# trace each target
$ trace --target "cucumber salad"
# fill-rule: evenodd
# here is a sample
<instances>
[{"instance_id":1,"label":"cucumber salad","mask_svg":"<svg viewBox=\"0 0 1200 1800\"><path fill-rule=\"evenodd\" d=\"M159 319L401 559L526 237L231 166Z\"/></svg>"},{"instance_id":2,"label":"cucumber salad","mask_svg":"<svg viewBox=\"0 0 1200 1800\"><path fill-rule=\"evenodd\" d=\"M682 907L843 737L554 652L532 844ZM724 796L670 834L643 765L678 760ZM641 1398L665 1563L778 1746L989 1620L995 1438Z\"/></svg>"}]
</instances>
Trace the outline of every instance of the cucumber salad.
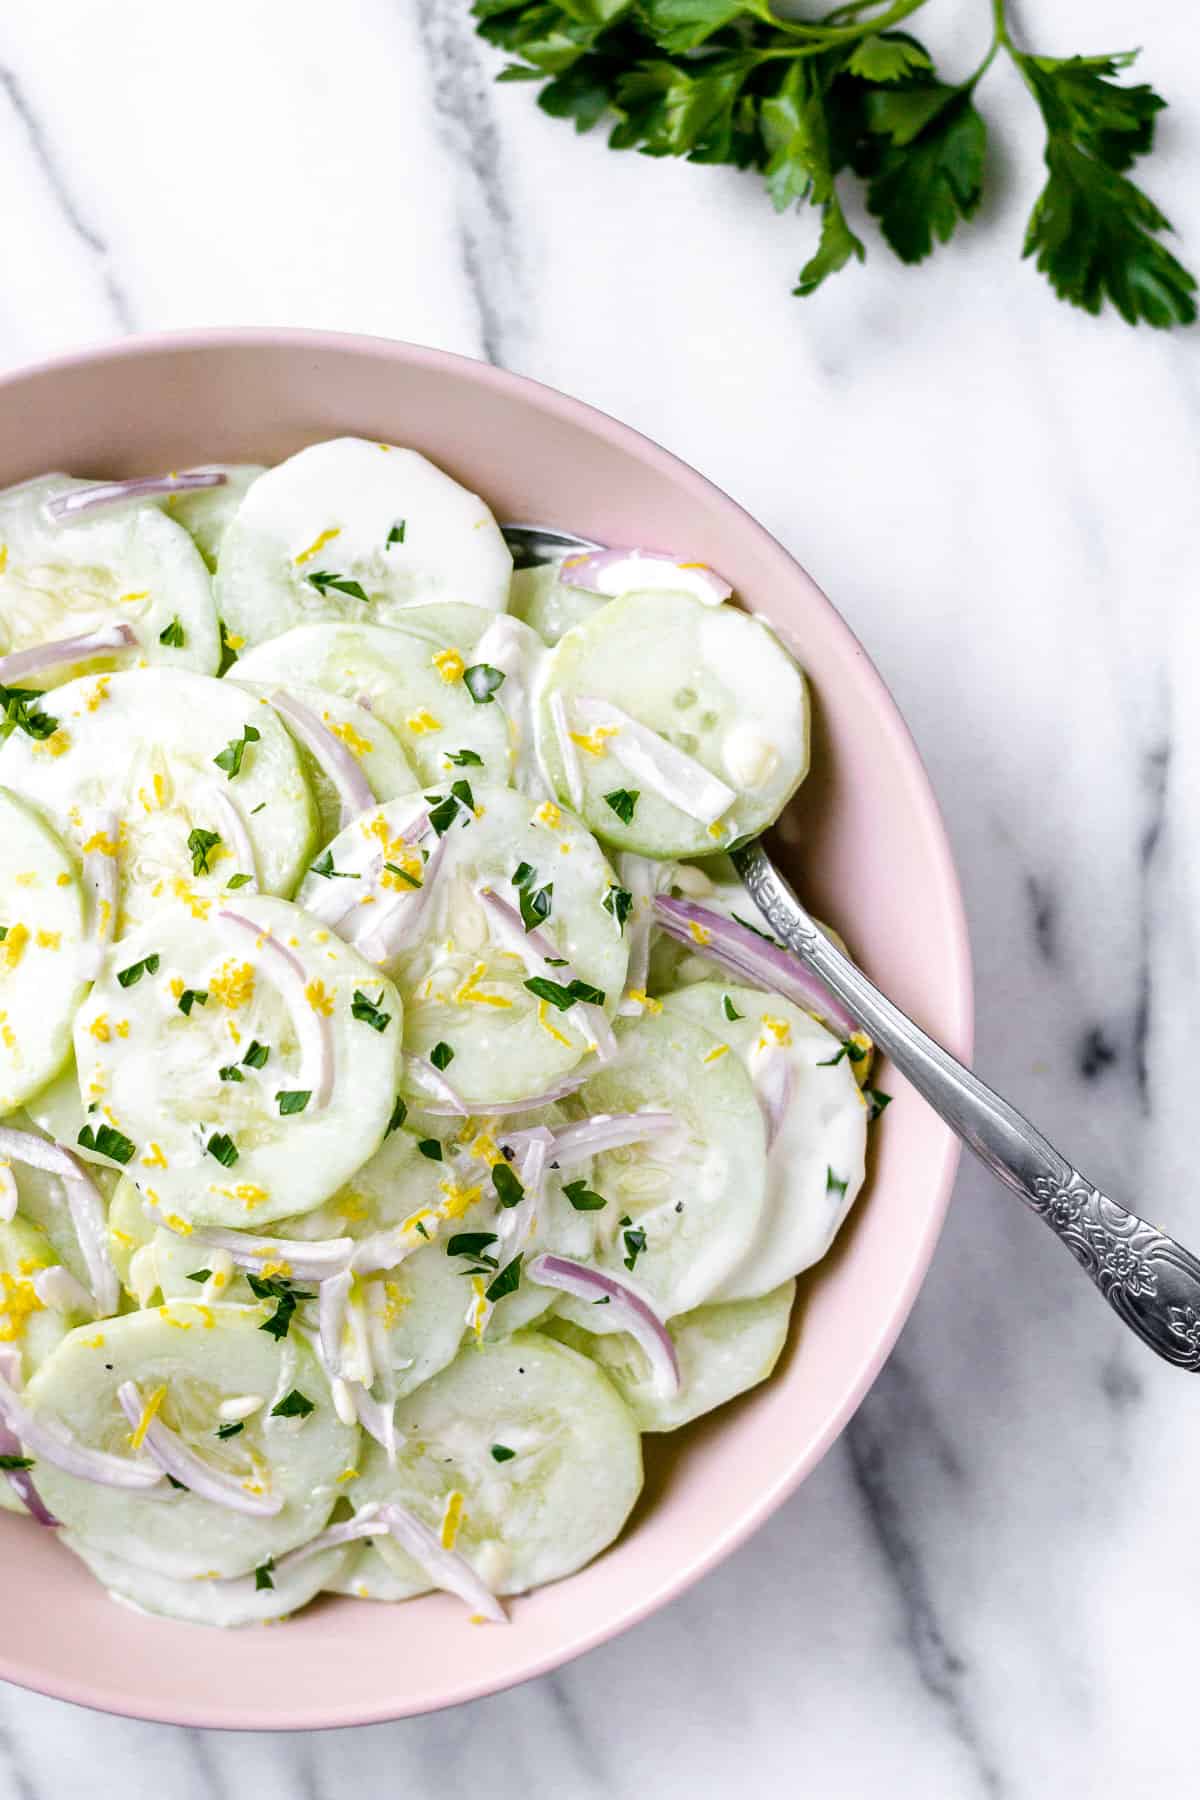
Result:
<instances>
[{"instance_id":1,"label":"cucumber salad","mask_svg":"<svg viewBox=\"0 0 1200 1800\"><path fill-rule=\"evenodd\" d=\"M803 675L777 639L704 563L645 549L598 551L519 571L488 505L413 449L347 438L313 445L276 467L218 466L99 484L52 473L0 493L0 1505L57 1534L118 1600L149 1613L223 1627L277 1620L325 1592L384 1602L446 1589L475 1621L504 1621L503 1599L575 1572L618 1537L642 1489L641 1433L675 1430L767 1378L782 1353L799 1274L824 1256L862 1185L869 1122L887 1101L867 1085L871 1044L769 935L725 853L774 822L808 769L808 705Z\"/></svg>"}]
</instances>

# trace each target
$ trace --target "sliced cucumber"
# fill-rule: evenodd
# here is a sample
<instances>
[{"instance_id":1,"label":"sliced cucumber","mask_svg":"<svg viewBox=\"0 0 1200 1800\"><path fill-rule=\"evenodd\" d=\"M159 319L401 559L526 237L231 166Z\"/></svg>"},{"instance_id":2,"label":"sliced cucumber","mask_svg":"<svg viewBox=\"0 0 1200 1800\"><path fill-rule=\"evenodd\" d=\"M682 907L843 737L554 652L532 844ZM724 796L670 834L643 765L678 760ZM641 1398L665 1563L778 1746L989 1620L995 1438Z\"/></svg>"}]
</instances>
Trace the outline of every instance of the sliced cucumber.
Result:
<instances>
[{"instance_id":1,"label":"sliced cucumber","mask_svg":"<svg viewBox=\"0 0 1200 1800\"><path fill-rule=\"evenodd\" d=\"M227 478L220 487L179 491L168 495L158 503L166 513L187 531L197 546L210 572L215 571L225 535L249 489L265 471L261 465L220 465Z\"/></svg>"},{"instance_id":2,"label":"sliced cucumber","mask_svg":"<svg viewBox=\"0 0 1200 1800\"><path fill-rule=\"evenodd\" d=\"M560 799L571 799L574 781L561 744L555 713L567 729L571 759L583 795L577 806L587 824L608 844L657 857L704 855L761 831L776 819L808 768L809 711L804 677L766 625L728 606L714 607L679 592L623 595L565 634L551 654L540 695L537 720L539 757ZM592 700L607 703L658 737L728 789L733 799L719 817L696 817L652 785L645 772L622 762L623 734L592 725L576 712ZM610 794L637 796L613 803Z\"/></svg>"},{"instance_id":3,"label":"sliced cucumber","mask_svg":"<svg viewBox=\"0 0 1200 1800\"><path fill-rule=\"evenodd\" d=\"M39 1459L35 1476L46 1505L89 1550L102 1551L159 1575L181 1580L242 1575L319 1533L344 1489L337 1478L356 1465L358 1431L339 1422L320 1363L295 1330L280 1342L261 1328L271 1309L266 1307L204 1306L176 1302L159 1309L130 1314L72 1331L30 1381L25 1397L39 1414L64 1426L83 1445L129 1456L131 1429L116 1395L122 1382L135 1381L147 1402L161 1385L167 1389L156 1415L216 1471L284 1503L274 1516L251 1516L185 1490L163 1488L139 1492L86 1482ZM235 1436L218 1437L223 1402L262 1399ZM313 1404L305 1417L274 1416L272 1409L295 1390Z\"/></svg>"},{"instance_id":4,"label":"sliced cucumber","mask_svg":"<svg viewBox=\"0 0 1200 1800\"><path fill-rule=\"evenodd\" d=\"M395 625L412 604L444 600L463 601L498 612L505 610L512 563L502 536L486 504L414 450L342 437L307 448L261 476L247 494L223 541L216 583L218 609L229 630L254 645L297 625L327 618Z\"/></svg>"},{"instance_id":5,"label":"sliced cucumber","mask_svg":"<svg viewBox=\"0 0 1200 1800\"><path fill-rule=\"evenodd\" d=\"M72 664L34 670L19 685L44 690L81 675L150 663L215 675L221 653L210 579L202 557L186 531L150 500L102 510L62 525L52 522L44 507L49 499L91 485L62 476L51 476L0 495L0 655L30 649L120 622L132 628L138 641L126 649L110 650Z\"/></svg>"},{"instance_id":6,"label":"sliced cucumber","mask_svg":"<svg viewBox=\"0 0 1200 1800\"><path fill-rule=\"evenodd\" d=\"M263 1565L263 1584L260 1588L253 1573L228 1580L201 1577L186 1579L171 1577L98 1547L79 1533L64 1532L61 1540L78 1556L114 1599L128 1604L140 1612L206 1626L231 1628L275 1622L296 1611L337 1581L353 1559L357 1546L341 1546L321 1551L276 1571Z\"/></svg>"},{"instance_id":7,"label":"sliced cucumber","mask_svg":"<svg viewBox=\"0 0 1200 1800\"><path fill-rule=\"evenodd\" d=\"M624 1333L592 1334L565 1318L551 1317L542 1330L594 1359L620 1392L642 1432L671 1432L766 1380L773 1371L786 1340L796 1284L791 1280L759 1298L702 1307L673 1320L669 1327L680 1365L680 1392L666 1397L657 1390L647 1358L635 1339Z\"/></svg>"},{"instance_id":8,"label":"sliced cucumber","mask_svg":"<svg viewBox=\"0 0 1200 1800\"><path fill-rule=\"evenodd\" d=\"M396 1098L403 1014L396 989L349 947L291 904L263 896L236 896L237 914L261 931L260 938L217 913L201 922L185 907L171 906L112 947L74 1028L81 1093L104 1096L89 1121L101 1150L113 1140L99 1136L104 1125L127 1140L117 1151L149 1199L188 1221L260 1229L270 1221L316 1208L368 1160L383 1140ZM320 1079L298 1037L314 1033L307 1007L328 1033L334 1079L328 1104L319 1104ZM277 964L264 949L268 936L296 961L301 971L281 988ZM284 1112L279 1097L308 1091L311 1099ZM256 1043L270 1050L265 1065L245 1060ZM185 1013L179 1002L189 992L208 996ZM141 965L144 973L125 986L120 975Z\"/></svg>"},{"instance_id":9,"label":"sliced cucumber","mask_svg":"<svg viewBox=\"0 0 1200 1800\"><path fill-rule=\"evenodd\" d=\"M60 1261L45 1234L19 1216L0 1224L0 1348L15 1349L21 1356L23 1379L27 1379L47 1358L82 1316L79 1310L55 1307L38 1296L37 1276Z\"/></svg>"},{"instance_id":10,"label":"sliced cucumber","mask_svg":"<svg viewBox=\"0 0 1200 1800\"><path fill-rule=\"evenodd\" d=\"M399 1567L395 1568L385 1560L378 1546L372 1543L359 1550L325 1586L327 1591L352 1598L385 1602L403 1601L431 1591L429 1580L411 1561L393 1548Z\"/></svg>"},{"instance_id":11,"label":"sliced cucumber","mask_svg":"<svg viewBox=\"0 0 1200 1800\"><path fill-rule=\"evenodd\" d=\"M554 646L568 630L589 619L608 603L609 597L564 585L558 580L559 564L546 564L514 572L510 588L509 607L511 613L537 631L547 645Z\"/></svg>"},{"instance_id":12,"label":"sliced cucumber","mask_svg":"<svg viewBox=\"0 0 1200 1800\"><path fill-rule=\"evenodd\" d=\"M458 774L455 758L476 756L492 781L507 782L514 767L514 735L501 698L504 684L487 699L476 702L462 677L474 664L474 648L493 617L476 607L436 607L413 609L399 630L374 625L300 625L242 657L236 667L238 680L284 685L307 683L364 703L393 730L423 781L434 782Z\"/></svg>"},{"instance_id":13,"label":"sliced cucumber","mask_svg":"<svg viewBox=\"0 0 1200 1800\"><path fill-rule=\"evenodd\" d=\"M442 1045L447 1077L468 1104L501 1102L536 1095L577 1065L588 1050L595 1028L586 1006L570 1000L564 1009L525 983L551 981L560 971L527 945L517 909L522 899L553 890L538 905L540 936L567 965L564 973L603 995L601 1006L610 1015L619 1001L627 960L624 938L603 901L616 880L601 850L575 817L551 802L538 806L522 793L472 780L456 799L452 787L389 803L355 821L329 848L333 866L347 886L355 872L361 877L353 919L340 925L393 973L406 1004L405 1048L427 1059ZM425 871L402 835L423 812L443 810L451 808L425 893ZM336 877L310 872L297 895L299 904L316 910ZM388 957L389 927L400 930L411 913L416 942ZM489 888L512 911L507 923L482 893ZM411 874L386 873L385 861Z\"/></svg>"},{"instance_id":14,"label":"sliced cucumber","mask_svg":"<svg viewBox=\"0 0 1200 1800\"><path fill-rule=\"evenodd\" d=\"M272 709L229 682L164 671L145 671L71 683L55 692L54 706L61 728L43 742L15 732L0 750L0 780L36 805L79 854L112 853L113 835L98 822L98 815L117 815L116 859L120 879L117 930L129 929L174 895L204 916L231 877L250 874L265 893L291 894L314 849L317 816L293 741ZM248 838L256 868L247 870L236 846L240 835ZM196 831L217 836L215 844L193 836ZM229 755L229 768L215 759Z\"/></svg>"},{"instance_id":15,"label":"sliced cucumber","mask_svg":"<svg viewBox=\"0 0 1200 1800\"><path fill-rule=\"evenodd\" d=\"M19 1106L49 1083L69 1059L73 1016L86 993L82 960L86 912L77 867L58 836L22 799L0 787L0 1001L0 1116Z\"/></svg>"},{"instance_id":16,"label":"sliced cucumber","mask_svg":"<svg viewBox=\"0 0 1200 1800\"><path fill-rule=\"evenodd\" d=\"M677 1131L595 1157L590 1185L608 1204L594 1215L600 1236L595 1261L620 1279L632 1281L664 1319L689 1311L711 1299L744 1257L759 1228L766 1201L765 1131L749 1077L735 1055L710 1031L682 1014L664 1012L616 1022L621 1055L591 1078L576 1099L587 1114L667 1111L676 1115ZM558 1310L592 1331L604 1330L603 1309L566 1299Z\"/></svg>"},{"instance_id":17,"label":"sliced cucumber","mask_svg":"<svg viewBox=\"0 0 1200 1800\"><path fill-rule=\"evenodd\" d=\"M864 1182L868 1114L849 1053L840 1041L808 1014L779 997L728 983L708 981L685 988L664 998L664 1017L691 1019L720 1034L753 1078L763 1079L769 1062L787 1070L791 1092L767 1161L767 1202L757 1231L740 1262L722 1280L717 1297L728 1301L764 1294L824 1256ZM726 998L740 1017L733 1022L727 1017Z\"/></svg>"},{"instance_id":18,"label":"sliced cucumber","mask_svg":"<svg viewBox=\"0 0 1200 1800\"><path fill-rule=\"evenodd\" d=\"M18 1216L36 1227L47 1238L52 1250L51 1262L61 1263L84 1287L90 1286L90 1273L80 1247L70 1208L66 1186L60 1175L14 1161L10 1172L16 1183L18 1199ZM92 1165L88 1175L108 1201L120 1178L111 1167ZM85 1117L78 1099L72 1064L67 1071L77 1108L72 1116L78 1123L58 1141L72 1145ZM3 1121L5 1125L25 1132L38 1125L28 1112L20 1112ZM60 1084L56 1081L38 1097L37 1105Z\"/></svg>"},{"instance_id":19,"label":"sliced cucumber","mask_svg":"<svg viewBox=\"0 0 1200 1800\"><path fill-rule=\"evenodd\" d=\"M398 1458L394 1469L379 1446L372 1445L352 1496L357 1505L369 1500L399 1502L440 1530L449 1495L462 1495L461 1522L453 1545L495 1593L516 1594L573 1572L611 1543L628 1517L642 1485L640 1441L630 1413L610 1383L586 1358L531 1332L466 1350L448 1368L403 1403L397 1411ZM378 1540L388 1565L421 1576L415 1565L386 1539ZM492 1454L496 1448L516 1453L503 1461Z\"/></svg>"},{"instance_id":20,"label":"sliced cucumber","mask_svg":"<svg viewBox=\"0 0 1200 1800\"><path fill-rule=\"evenodd\" d=\"M358 703L328 690L290 682L284 691L302 705L351 752L377 801L384 801L414 791L419 781L397 736L382 719ZM317 806L319 842L328 843L341 829L342 801L334 781L298 736L284 711L279 715L295 739L298 753ZM237 682L258 698L270 700L281 684L244 682Z\"/></svg>"}]
</instances>

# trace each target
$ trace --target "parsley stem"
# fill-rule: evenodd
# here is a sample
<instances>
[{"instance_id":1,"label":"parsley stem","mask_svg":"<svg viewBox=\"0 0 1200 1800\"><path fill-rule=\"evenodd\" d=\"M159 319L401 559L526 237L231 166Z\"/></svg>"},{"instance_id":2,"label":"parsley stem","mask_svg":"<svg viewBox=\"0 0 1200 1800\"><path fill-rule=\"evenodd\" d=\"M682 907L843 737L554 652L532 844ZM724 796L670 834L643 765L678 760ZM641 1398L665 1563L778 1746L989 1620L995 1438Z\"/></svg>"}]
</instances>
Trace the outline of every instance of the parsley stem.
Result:
<instances>
[{"instance_id":1,"label":"parsley stem","mask_svg":"<svg viewBox=\"0 0 1200 1800\"><path fill-rule=\"evenodd\" d=\"M1008 29L1007 16L1007 0L992 0L992 9L994 29L994 50L1002 46L1011 52L1014 48Z\"/></svg>"}]
</instances>

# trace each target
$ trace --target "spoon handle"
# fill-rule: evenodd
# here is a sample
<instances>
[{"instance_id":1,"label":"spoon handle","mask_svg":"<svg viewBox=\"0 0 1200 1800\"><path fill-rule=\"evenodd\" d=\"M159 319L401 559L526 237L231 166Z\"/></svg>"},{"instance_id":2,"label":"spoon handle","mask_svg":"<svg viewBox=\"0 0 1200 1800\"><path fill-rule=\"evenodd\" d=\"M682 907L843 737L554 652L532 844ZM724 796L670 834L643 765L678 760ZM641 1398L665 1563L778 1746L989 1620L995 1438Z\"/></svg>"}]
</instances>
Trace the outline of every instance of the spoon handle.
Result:
<instances>
[{"instance_id":1,"label":"spoon handle","mask_svg":"<svg viewBox=\"0 0 1200 1800\"><path fill-rule=\"evenodd\" d=\"M1099 1192L1026 1119L909 1019L820 931L758 842L732 853L741 879L778 938L823 981L913 1086L970 1149L1056 1233L1124 1322L1164 1359L1184 1369L1200 1370L1200 1261L1170 1237Z\"/></svg>"}]
</instances>

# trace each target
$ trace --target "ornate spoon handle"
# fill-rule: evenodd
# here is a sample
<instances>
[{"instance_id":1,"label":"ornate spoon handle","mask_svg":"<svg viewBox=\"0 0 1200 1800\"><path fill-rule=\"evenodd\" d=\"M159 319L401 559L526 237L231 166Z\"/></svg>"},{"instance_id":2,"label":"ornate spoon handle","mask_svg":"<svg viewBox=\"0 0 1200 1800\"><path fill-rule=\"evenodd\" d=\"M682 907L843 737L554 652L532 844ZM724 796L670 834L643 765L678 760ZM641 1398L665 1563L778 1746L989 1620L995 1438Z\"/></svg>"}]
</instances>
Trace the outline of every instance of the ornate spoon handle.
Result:
<instances>
[{"instance_id":1,"label":"ornate spoon handle","mask_svg":"<svg viewBox=\"0 0 1200 1800\"><path fill-rule=\"evenodd\" d=\"M1171 1238L1097 1191L1028 1121L911 1021L821 932L759 843L751 843L732 855L741 878L780 941L817 974L930 1105L990 1169L1052 1228L1125 1323L1164 1359L1184 1369L1200 1370L1200 1261Z\"/></svg>"}]
</instances>

